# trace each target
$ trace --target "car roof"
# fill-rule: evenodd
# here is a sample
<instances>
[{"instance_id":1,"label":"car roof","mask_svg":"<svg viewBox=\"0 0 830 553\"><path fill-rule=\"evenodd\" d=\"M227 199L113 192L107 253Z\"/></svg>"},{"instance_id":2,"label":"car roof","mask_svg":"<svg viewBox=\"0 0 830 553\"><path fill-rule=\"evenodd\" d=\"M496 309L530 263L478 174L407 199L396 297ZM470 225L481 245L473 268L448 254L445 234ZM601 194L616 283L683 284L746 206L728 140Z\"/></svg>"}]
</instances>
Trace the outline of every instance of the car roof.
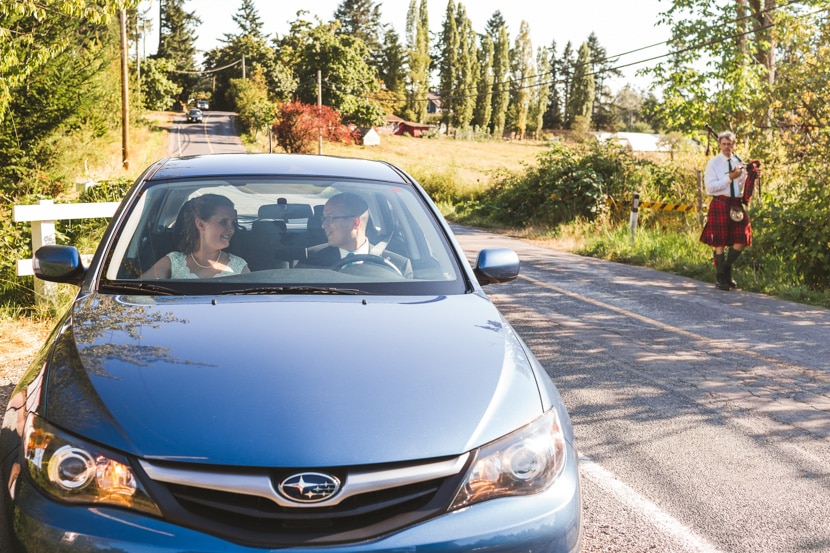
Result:
<instances>
[{"instance_id":1,"label":"car roof","mask_svg":"<svg viewBox=\"0 0 830 553\"><path fill-rule=\"evenodd\" d=\"M306 177L328 177L383 181L405 185L412 183L404 173L390 164L380 161L332 156L300 154L246 153L236 154L214 154L167 158L158 162L157 166L147 180L164 180L184 178L251 176L272 176L276 175Z\"/></svg>"}]
</instances>

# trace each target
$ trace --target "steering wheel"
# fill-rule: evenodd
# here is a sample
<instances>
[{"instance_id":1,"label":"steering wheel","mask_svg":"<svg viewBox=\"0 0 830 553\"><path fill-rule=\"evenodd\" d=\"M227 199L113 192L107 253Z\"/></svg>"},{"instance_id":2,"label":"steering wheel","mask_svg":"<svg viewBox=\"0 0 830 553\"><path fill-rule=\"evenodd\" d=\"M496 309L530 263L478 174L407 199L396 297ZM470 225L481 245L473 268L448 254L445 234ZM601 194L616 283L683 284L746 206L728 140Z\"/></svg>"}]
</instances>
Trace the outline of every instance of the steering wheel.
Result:
<instances>
[{"instance_id":1,"label":"steering wheel","mask_svg":"<svg viewBox=\"0 0 830 553\"><path fill-rule=\"evenodd\" d=\"M387 259L381 256L370 254L359 254L355 255L352 255L342 258L331 266L332 269L339 271L352 264L368 263L380 266L402 277L404 275L399 268L393 263Z\"/></svg>"}]
</instances>

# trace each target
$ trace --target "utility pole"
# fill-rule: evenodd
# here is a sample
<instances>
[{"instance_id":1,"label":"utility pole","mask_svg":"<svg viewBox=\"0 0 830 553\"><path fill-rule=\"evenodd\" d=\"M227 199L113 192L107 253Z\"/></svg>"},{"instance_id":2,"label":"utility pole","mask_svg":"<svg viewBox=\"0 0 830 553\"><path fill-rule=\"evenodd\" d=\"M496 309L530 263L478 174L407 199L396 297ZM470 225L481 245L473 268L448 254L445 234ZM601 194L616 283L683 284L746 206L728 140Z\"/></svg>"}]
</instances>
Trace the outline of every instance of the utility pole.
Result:
<instances>
[{"instance_id":1,"label":"utility pole","mask_svg":"<svg viewBox=\"0 0 830 553\"><path fill-rule=\"evenodd\" d=\"M121 43L121 77L122 85L121 89L122 95L122 165L124 169L129 169L129 116L128 83L128 48L126 28L126 11L123 7L119 12Z\"/></svg>"},{"instance_id":2,"label":"utility pole","mask_svg":"<svg viewBox=\"0 0 830 553\"><path fill-rule=\"evenodd\" d=\"M322 91L321 74L321 70L318 69L317 73L318 109L318 129L319 133L318 142L318 154L322 156L323 150L323 139L321 118L322 110L321 111L322 103Z\"/></svg>"}]
</instances>

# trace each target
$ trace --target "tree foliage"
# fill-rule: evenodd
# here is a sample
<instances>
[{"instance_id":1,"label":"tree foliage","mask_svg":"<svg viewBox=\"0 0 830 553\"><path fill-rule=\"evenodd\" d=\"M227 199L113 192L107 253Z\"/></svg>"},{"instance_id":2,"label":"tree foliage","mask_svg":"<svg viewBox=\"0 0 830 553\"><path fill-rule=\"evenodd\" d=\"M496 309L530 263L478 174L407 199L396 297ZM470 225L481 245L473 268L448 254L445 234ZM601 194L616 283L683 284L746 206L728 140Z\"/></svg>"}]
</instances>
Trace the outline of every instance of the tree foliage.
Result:
<instances>
[{"instance_id":1,"label":"tree foliage","mask_svg":"<svg viewBox=\"0 0 830 553\"><path fill-rule=\"evenodd\" d=\"M595 221L603 217L618 221L624 216L627 205L614 204L614 200L631 197L633 193L649 192L650 197L672 196L671 185L684 179L672 167L636 158L628 151L612 143L601 143L594 140L581 145L569 146L555 142L538 157L538 165L519 175L506 176L482 195L478 209L497 222L511 226L543 225L551 227L578 219Z\"/></svg>"},{"instance_id":2,"label":"tree foliage","mask_svg":"<svg viewBox=\"0 0 830 553\"><path fill-rule=\"evenodd\" d=\"M39 191L45 170L53 170L61 178L59 168L54 165L57 149L66 145L60 137L77 133L99 137L118 123L116 110L102 108L120 103L120 90L111 86L111 82L118 82L119 36L114 3L109 5L109 12L101 10L102 3L89 6L84 2L68 2L66 7L49 2L41 11L28 4L10 12L8 4L4 4L0 16L0 29L9 30L15 38L8 42L0 38L0 49L18 62L0 61L4 68L0 87L9 90L8 95L0 94L2 109L0 120L0 191L12 197ZM34 54L36 58L23 68L28 54ZM25 44L36 37L36 43ZM54 184L42 183L51 188Z\"/></svg>"},{"instance_id":3,"label":"tree foliage","mask_svg":"<svg viewBox=\"0 0 830 553\"><path fill-rule=\"evenodd\" d=\"M142 62L141 71L141 90L143 107L152 110L162 111L170 108L172 98L178 97L182 91L182 87L168 78L176 67L171 60L160 58L148 58Z\"/></svg>"},{"instance_id":4,"label":"tree foliage","mask_svg":"<svg viewBox=\"0 0 830 553\"><path fill-rule=\"evenodd\" d=\"M279 107L277 119L272 128L279 146L289 153L315 153L315 147L321 138L330 141L348 143L351 139L351 135L346 127L342 123L340 114L335 110L326 106L319 107L299 102L286 102Z\"/></svg>"},{"instance_id":5,"label":"tree foliage","mask_svg":"<svg viewBox=\"0 0 830 553\"><path fill-rule=\"evenodd\" d=\"M247 133L255 137L259 131L267 128L274 120L276 113L276 106L269 98L268 92L263 74L257 71L249 79L231 79L229 95L238 112L240 123Z\"/></svg>"},{"instance_id":6,"label":"tree foliage","mask_svg":"<svg viewBox=\"0 0 830 553\"><path fill-rule=\"evenodd\" d=\"M587 131L591 120L591 112L594 101L595 89L590 60L590 49L587 43L583 43L580 48L574 70L567 107L567 118L570 123L571 128L582 131Z\"/></svg>"},{"instance_id":7,"label":"tree foliage","mask_svg":"<svg viewBox=\"0 0 830 553\"><path fill-rule=\"evenodd\" d=\"M427 0L420 0L420 4L416 4L416 0L411 0L407 16L407 41L406 45L408 73L407 80L407 107L406 118L414 121L423 123L426 119L427 105L426 100L430 82L430 64L431 66Z\"/></svg>"},{"instance_id":8,"label":"tree foliage","mask_svg":"<svg viewBox=\"0 0 830 553\"><path fill-rule=\"evenodd\" d=\"M339 23L324 24L318 20L316 24L300 17L292 23L290 33L279 42L279 58L284 65L292 68L298 83L295 95L300 102L316 104L318 97L318 70L320 75L321 88L320 92L326 105L335 107L342 113L344 118L360 126L369 126L379 124L385 115L379 105L367 96L380 87L376 72L366 62L368 52L366 46L360 38L337 33Z\"/></svg>"},{"instance_id":9,"label":"tree foliage","mask_svg":"<svg viewBox=\"0 0 830 553\"><path fill-rule=\"evenodd\" d=\"M195 29L202 21L192 12L185 11L184 6L186 0L167 0L162 5L160 16L160 25L161 29L158 50L154 57L171 60L176 69L171 71L167 78L180 87L180 92L177 100L179 105L186 106L194 88L198 82L198 77L195 59L196 49L195 44L196 36Z\"/></svg>"}]
</instances>

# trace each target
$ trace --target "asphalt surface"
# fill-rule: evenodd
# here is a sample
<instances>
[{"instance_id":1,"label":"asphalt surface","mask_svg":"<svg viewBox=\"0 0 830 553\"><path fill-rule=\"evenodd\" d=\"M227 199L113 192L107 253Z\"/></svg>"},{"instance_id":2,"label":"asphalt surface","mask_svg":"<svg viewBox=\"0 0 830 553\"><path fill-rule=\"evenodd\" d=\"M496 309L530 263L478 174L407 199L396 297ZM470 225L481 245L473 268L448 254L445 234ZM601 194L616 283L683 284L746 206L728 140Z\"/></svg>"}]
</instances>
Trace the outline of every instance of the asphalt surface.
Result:
<instances>
[{"instance_id":1,"label":"asphalt surface","mask_svg":"<svg viewBox=\"0 0 830 553\"><path fill-rule=\"evenodd\" d=\"M739 291L723 292L709 284L661 272L562 253L502 236L456 227L457 236L471 261L482 247L511 247L519 253L523 270L516 282L485 287L488 293L526 341L558 385L574 423L585 491L585 551L708 551L747 552L830 551L830 311Z\"/></svg>"}]
</instances>

